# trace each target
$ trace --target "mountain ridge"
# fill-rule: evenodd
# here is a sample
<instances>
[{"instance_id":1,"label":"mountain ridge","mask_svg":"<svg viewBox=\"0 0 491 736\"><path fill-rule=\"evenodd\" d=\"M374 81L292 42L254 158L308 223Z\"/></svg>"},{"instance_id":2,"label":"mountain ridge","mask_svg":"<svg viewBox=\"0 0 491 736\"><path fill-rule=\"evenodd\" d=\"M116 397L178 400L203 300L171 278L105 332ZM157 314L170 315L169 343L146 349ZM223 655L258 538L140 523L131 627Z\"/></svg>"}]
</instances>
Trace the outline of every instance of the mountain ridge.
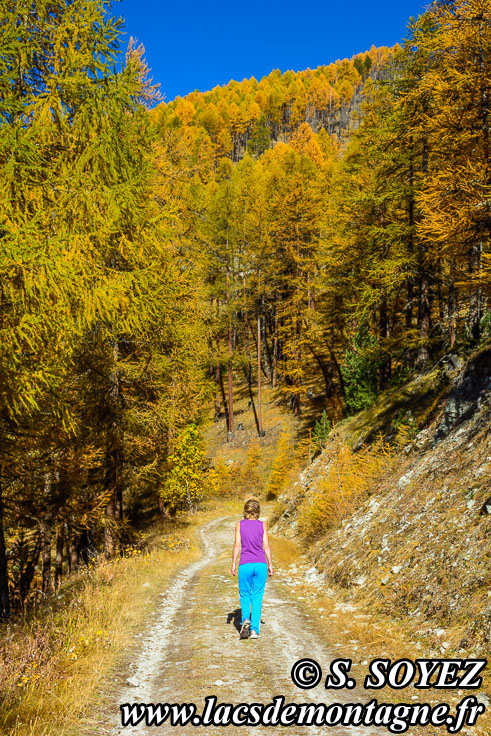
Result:
<instances>
[{"instance_id":1,"label":"mountain ridge","mask_svg":"<svg viewBox=\"0 0 491 736\"><path fill-rule=\"evenodd\" d=\"M322 129L342 139L356 122L365 83L368 79L379 79L384 66L397 47L378 47L372 46L369 50L316 68L297 71L275 69L258 81L254 76L239 81L233 80L206 91L194 91L183 96L179 96L168 102L164 101L151 112L160 127L189 127L201 129L222 156L228 156L235 162L239 161L247 150L254 154L259 154L278 141L288 141L302 123L308 123L315 133Z\"/></svg>"}]
</instances>

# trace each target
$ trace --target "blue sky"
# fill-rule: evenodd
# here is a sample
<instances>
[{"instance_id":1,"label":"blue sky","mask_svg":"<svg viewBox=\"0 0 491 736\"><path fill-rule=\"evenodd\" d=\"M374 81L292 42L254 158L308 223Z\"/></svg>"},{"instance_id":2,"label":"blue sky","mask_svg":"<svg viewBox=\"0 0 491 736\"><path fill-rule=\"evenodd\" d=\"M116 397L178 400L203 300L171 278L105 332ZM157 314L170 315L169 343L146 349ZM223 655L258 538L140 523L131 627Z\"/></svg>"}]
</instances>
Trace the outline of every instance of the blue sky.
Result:
<instances>
[{"instance_id":1,"label":"blue sky","mask_svg":"<svg viewBox=\"0 0 491 736\"><path fill-rule=\"evenodd\" d=\"M195 90L206 90L229 81L254 76L258 79L278 67L281 71L313 68L366 50L373 44L390 46L404 38L409 17L419 15L427 4L418 0L398 0L371 3L360 0L330 0L326 2L282 2L250 0L246 3L226 2L188 2L181 0L125 0L112 3L113 14L125 18L126 34L123 41L125 47L130 34L145 45L147 62L151 68L154 81L159 83L167 101Z\"/></svg>"}]
</instances>

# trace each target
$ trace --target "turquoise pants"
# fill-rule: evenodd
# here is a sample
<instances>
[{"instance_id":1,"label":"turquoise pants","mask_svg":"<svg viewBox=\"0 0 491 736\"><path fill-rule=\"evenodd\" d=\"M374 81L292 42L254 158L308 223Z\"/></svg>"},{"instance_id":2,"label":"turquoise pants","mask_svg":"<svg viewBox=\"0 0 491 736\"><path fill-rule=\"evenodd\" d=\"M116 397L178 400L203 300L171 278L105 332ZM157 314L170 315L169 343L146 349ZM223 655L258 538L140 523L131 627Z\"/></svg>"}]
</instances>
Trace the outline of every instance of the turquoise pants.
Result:
<instances>
[{"instance_id":1,"label":"turquoise pants","mask_svg":"<svg viewBox=\"0 0 491 736\"><path fill-rule=\"evenodd\" d=\"M239 591L242 615L241 625L248 618L251 622L251 630L254 629L259 635L262 602L267 576L267 563L252 562L239 565L238 570Z\"/></svg>"}]
</instances>

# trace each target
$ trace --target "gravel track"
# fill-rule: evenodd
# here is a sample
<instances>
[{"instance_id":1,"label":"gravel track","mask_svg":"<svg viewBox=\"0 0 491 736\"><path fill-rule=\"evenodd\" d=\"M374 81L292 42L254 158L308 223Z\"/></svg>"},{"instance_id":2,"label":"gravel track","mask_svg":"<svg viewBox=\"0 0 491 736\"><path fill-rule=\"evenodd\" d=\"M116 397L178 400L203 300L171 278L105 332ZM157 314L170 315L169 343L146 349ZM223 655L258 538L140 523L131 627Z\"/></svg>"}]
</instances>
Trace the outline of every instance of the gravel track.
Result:
<instances>
[{"instance_id":1,"label":"gravel track","mask_svg":"<svg viewBox=\"0 0 491 736\"><path fill-rule=\"evenodd\" d=\"M298 659L309 657L319 662L324 669L336 655L315 629L315 622L303 614L293 596L271 577L267 583L262 612L261 635L258 640L239 641L237 628L240 618L237 578L232 578L229 572L235 519L228 517L215 520L203 526L200 531L203 556L180 572L162 595L162 601L150 629L145 633L128 677L133 684L115 694L113 727L108 724L99 732L115 736L126 734L178 734L185 736L246 735L263 736L272 729L265 727L202 727L196 726L174 727L166 723L158 727L141 725L122 728L120 718L119 703L195 703L200 713L206 696L216 695L218 703L257 702L267 704L277 695L284 695L287 703L363 702L367 700L367 694L356 690L326 691L322 681L312 690L301 690L293 684L290 674L292 666ZM381 731L369 728L313 726L292 726L273 729L295 736L299 734L342 736L371 736Z\"/></svg>"}]
</instances>

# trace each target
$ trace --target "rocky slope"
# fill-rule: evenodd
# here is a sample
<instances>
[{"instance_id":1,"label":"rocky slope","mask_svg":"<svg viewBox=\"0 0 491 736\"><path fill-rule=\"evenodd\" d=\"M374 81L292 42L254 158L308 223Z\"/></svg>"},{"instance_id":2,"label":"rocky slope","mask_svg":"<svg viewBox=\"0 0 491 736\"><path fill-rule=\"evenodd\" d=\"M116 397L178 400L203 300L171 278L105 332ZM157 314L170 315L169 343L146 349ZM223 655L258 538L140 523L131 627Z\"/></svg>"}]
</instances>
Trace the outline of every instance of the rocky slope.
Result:
<instances>
[{"instance_id":1,"label":"rocky slope","mask_svg":"<svg viewBox=\"0 0 491 736\"><path fill-rule=\"evenodd\" d=\"M355 447L379 428L390 434L391 420L413 410L414 426L425 424L399 453L353 515L345 519L339 528L330 530L310 548L309 553L326 585L347 601L360 602L383 615L407 619L408 626L436 652L457 651L483 655L491 632L491 602L489 553L491 502L491 350L483 350L464 365L454 356L450 356L431 373L417 379L400 391L381 398L376 406L352 419L336 430ZM296 536L299 505L306 496L314 492L330 461L328 446L301 474L293 487L279 499L273 532Z\"/></svg>"}]
</instances>

